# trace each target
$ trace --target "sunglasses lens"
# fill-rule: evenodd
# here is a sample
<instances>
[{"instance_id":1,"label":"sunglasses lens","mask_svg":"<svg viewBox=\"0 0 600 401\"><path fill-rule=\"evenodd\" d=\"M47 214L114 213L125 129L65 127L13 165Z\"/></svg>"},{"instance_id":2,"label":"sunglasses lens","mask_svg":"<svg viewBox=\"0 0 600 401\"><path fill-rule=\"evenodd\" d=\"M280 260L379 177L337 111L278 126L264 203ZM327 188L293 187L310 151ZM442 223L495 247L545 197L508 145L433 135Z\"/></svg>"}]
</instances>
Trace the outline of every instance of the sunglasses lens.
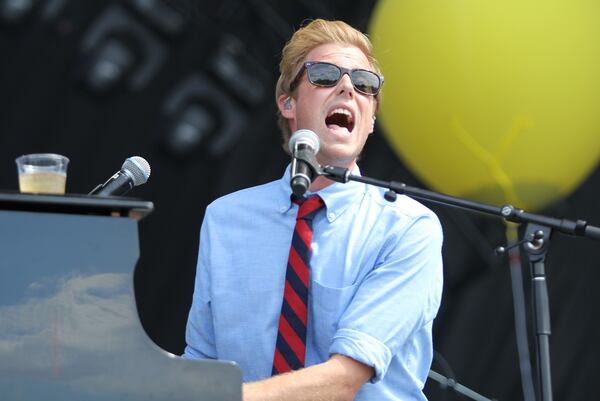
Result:
<instances>
[{"instance_id":1,"label":"sunglasses lens","mask_svg":"<svg viewBox=\"0 0 600 401\"><path fill-rule=\"evenodd\" d=\"M380 80L378 76L372 72L364 70L354 70L351 75L351 80L355 88L359 91L366 94L373 95L377 94L379 90L380 86Z\"/></svg>"},{"instance_id":2,"label":"sunglasses lens","mask_svg":"<svg viewBox=\"0 0 600 401\"><path fill-rule=\"evenodd\" d=\"M320 86L332 86L336 85L340 78L341 72L335 65L323 63L316 63L308 66L308 76L310 81L314 84Z\"/></svg>"},{"instance_id":3,"label":"sunglasses lens","mask_svg":"<svg viewBox=\"0 0 600 401\"><path fill-rule=\"evenodd\" d=\"M339 67L335 65L327 63L314 63L307 66L308 73L308 77L311 83L318 86L328 87L335 86L341 78L342 73ZM379 92L381 84L379 76L372 72L367 70L355 70L350 73L351 80L356 90L367 95L375 95Z\"/></svg>"}]
</instances>

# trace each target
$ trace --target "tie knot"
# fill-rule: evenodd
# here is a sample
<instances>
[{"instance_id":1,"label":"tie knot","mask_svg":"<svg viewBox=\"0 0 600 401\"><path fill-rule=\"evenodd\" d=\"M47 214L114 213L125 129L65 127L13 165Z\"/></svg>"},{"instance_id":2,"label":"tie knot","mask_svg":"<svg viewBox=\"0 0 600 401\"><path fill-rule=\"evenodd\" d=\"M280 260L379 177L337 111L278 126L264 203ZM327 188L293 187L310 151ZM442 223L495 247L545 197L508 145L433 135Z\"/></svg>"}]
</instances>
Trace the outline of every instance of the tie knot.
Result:
<instances>
[{"instance_id":1,"label":"tie knot","mask_svg":"<svg viewBox=\"0 0 600 401\"><path fill-rule=\"evenodd\" d=\"M314 195L308 198L302 198L294 200L295 203L299 204L299 209L297 219L312 219L317 211L323 207L324 207L324 203L320 196Z\"/></svg>"}]
</instances>

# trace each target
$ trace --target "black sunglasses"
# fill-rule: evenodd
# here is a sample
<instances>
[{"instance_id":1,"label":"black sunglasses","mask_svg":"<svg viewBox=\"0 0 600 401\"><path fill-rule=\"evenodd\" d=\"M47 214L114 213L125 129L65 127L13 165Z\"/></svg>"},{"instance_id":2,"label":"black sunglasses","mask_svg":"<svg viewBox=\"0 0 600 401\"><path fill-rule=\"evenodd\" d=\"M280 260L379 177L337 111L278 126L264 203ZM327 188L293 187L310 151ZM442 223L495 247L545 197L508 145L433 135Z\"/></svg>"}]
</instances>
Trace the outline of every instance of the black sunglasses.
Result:
<instances>
[{"instance_id":1,"label":"black sunglasses","mask_svg":"<svg viewBox=\"0 0 600 401\"><path fill-rule=\"evenodd\" d=\"M335 86L343 76L344 74L348 74L355 89L360 93L371 96L375 96L379 93L384 81L384 77L366 69L349 69L341 67L331 63L323 62L316 62L306 61L290 85L290 92L292 92L298 85L305 69L306 70L309 82L316 86L327 87Z\"/></svg>"}]
</instances>

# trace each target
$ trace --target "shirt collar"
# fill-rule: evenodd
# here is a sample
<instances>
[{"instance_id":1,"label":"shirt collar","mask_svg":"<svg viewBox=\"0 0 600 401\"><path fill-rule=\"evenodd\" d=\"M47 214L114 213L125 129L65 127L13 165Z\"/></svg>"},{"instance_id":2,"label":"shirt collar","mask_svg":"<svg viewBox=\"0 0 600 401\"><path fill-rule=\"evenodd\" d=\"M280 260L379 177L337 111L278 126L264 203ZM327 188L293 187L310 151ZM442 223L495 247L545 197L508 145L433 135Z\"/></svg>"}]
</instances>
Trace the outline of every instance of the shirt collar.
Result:
<instances>
[{"instance_id":1,"label":"shirt collar","mask_svg":"<svg viewBox=\"0 0 600 401\"><path fill-rule=\"evenodd\" d=\"M318 194L323 200L325 204L328 222L332 222L341 216L353 202L357 202L363 196L366 191L366 185L355 181L350 181L346 183L334 183L314 193L307 191L307 196ZM281 195L278 207L281 214L288 212L292 207L290 183L291 175L291 165L288 165L280 181L280 191ZM350 172L354 175L360 175L360 168L356 165Z\"/></svg>"}]
</instances>

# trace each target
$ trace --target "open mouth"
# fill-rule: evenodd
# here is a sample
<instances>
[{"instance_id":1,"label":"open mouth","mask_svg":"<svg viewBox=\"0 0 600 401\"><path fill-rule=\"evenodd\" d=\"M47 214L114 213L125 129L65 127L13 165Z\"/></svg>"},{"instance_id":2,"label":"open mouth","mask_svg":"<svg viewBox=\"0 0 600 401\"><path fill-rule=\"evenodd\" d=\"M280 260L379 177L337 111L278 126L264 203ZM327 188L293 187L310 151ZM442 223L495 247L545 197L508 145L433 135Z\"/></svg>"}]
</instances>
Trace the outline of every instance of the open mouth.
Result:
<instances>
[{"instance_id":1,"label":"open mouth","mask_svg":"<svg viewBox=\"0 0 600 401\"><path fill-rule=\"evenodd\" d=\"M354 125L354 120L352 114L349 110L341 108L337 108L332 110L326 118L325 122L328 128L334 128L332 129L341 128L346 128L348 132L352 132Z\"/></svg>"}]
</instances>

